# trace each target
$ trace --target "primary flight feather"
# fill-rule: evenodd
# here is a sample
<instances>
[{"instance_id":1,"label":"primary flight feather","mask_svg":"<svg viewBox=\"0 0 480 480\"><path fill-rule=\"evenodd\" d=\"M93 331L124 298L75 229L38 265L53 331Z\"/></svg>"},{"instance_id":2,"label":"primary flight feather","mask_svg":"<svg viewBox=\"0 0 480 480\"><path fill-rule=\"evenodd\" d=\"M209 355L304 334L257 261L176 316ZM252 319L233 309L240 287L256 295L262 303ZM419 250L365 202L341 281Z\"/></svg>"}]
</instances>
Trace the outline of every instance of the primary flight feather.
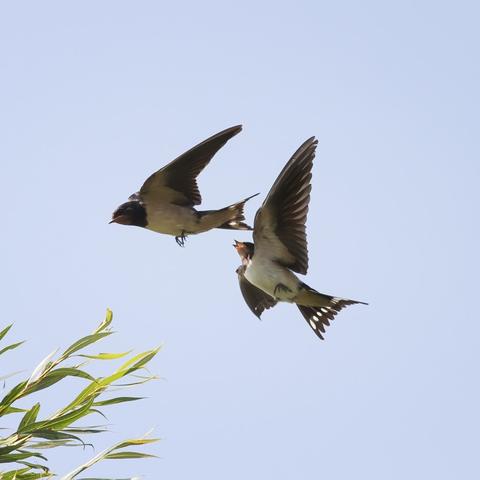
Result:
<instances>
[{"instance_id":1,"label":"primary flight feather","mask_svg":"<svg viewBox=\"0 0 480 480\"><path fill-rule=\"evenodd\" d=\"M245 301L252 312L259 318L263 312L281 302L295 303L303 316L316 335L322 339L325 328L340 310L349 305L363 302L322 294L302 282L293 272L306 274L308 269L308 252L305 226L309 205L313 162L318 141L313 137L303 143L287 163L274 183L261 207L256 213L253 232L254 243L235 241L234 246L242 260L242 264L237 270L240 288Z\"/></svg>"},{"instance_id":2,"label":"primary flight feather","mask_svg":"<svg viewBox=\"0 0 480 480\"><path fill-rule=\"evenodd\" d=\"M130 196L128 201L119 206L113 213L111 223L138 226L157 232L174 236L179 246L184 246L185 239L189 235L201 233L215 228L241 230L252 230L244 221L243 209L245 202L256 195L251 196L229 206L218 210L199 211L193 207L199 205L202 200L197 183L197 177L218 151L222 147L234 136L242 130L242 126L238 125L224 130L214 135L195 146L147 178L139 191Z\"/></svg>"}]
</instances>

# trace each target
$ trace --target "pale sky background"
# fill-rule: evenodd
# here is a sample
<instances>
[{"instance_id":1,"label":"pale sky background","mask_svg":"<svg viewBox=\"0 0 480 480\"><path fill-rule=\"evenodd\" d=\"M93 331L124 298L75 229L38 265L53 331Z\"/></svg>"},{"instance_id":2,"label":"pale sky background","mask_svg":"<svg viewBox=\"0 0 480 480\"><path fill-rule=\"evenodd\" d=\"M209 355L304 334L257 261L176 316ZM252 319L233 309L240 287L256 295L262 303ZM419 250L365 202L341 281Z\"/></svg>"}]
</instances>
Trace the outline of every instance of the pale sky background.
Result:
<instances>
[{"instance_id":1,"label":"pale sky background","mask_svg":"<svg viewBox=\"0 0 480 480\"><path fill-rule=\"evenodd\" d=\"M479 256L479 8L477 2L296 1L290 2L17 1L0 3L0 152L3 201L0 324L15 323L10 339L28 339L26 347L2 357L1 372L32 367L50 351L92 331L111 306L117 334L92 351L143 350L165 344L151 368L164 379L134 391L149 398L137 404L110 407L109 420L114 433L96 438L97 451L115 441L154 429L163 441L149 450L162 459L106 463L88 476L140 474L149 479L379 480L480 478L478 455L480 423L478 286ZM241 122L245 130L228 143L198 178L206 209L221 207L260 191L245 212L250 221L285 162L300 144L312 134L319 138L308 224L310 267L306 282L323 292L370 302L370 307L352 306L340 314L321 343L294 306L284 304L264 314L261 323L249 312L240 294L235 273L240 260L231 245L234 238L248 240L250 234L219 230L189 239L184 250L172 238L136 228L108 224L112 210L138 188L149 174L209 135ZM91 450L70 449L52 457L53 467L62 474L93 455ZM71 400L72 389L60 388L55 400Z\"/></svg>"}]
</instances>

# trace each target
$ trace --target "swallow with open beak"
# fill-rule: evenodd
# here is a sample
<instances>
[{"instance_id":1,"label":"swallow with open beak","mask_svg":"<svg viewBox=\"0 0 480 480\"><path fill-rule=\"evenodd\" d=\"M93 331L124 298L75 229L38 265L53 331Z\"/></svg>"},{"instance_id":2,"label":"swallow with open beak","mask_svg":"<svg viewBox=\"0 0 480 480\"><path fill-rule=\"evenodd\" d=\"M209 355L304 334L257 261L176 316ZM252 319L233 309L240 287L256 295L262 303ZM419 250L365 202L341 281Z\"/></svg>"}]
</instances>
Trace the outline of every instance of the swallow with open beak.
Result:
<instances>
[{"instance_id":1,"label":"swallow with open beak","mask_svg":"<svg viewBox=\"0 0 480 480\"><path fill-rule=\"evenodd\" d=\"M178 245L183 246L188 235L201 233L215 228L239 230L252 230L244 221L243 207L245 203L255 195L219 210L198 211L193 206L201 204L201 197L197 184L196 178L222 146L230 139L242 130L242 126L238 125L224 130L212 136L189 150L147 178L139 191L129 197L128 201L119 206L113 213L111 223L138 226L157 232L174 236Z\"/></svg>"},{"instance_id":2,"label":"swallow with open beak","mask_svg":"<svg viewBox=\"0 0 480 480\"><path fill-rule=\"evenodd\" d=\"M256 214L254 222L253 237L254 243L235 241L234 245L243 263L237 270L241 292L250 310L259 318L263 312L281 302L295 303L308 324L319 338L323 339L325 328L340 310L349 305L360 303L365 303L320 293L301 281L293 272L306 274L308 267L308 255L305 223L306 223L311 187L311 171L318 141L313 137L302 144L285 166L276 180L261 207Z\"/></svg>"}]
</instances>

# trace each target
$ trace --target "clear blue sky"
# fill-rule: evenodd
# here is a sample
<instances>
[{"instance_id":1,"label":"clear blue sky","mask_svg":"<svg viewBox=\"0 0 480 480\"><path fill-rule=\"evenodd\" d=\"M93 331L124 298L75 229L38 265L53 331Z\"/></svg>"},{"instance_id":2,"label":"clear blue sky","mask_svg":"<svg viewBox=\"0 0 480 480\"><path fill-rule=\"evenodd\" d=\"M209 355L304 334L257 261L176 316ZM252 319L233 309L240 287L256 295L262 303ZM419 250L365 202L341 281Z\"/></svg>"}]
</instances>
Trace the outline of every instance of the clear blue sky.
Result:
<instances>
[{"instance_id":1,"label":"clear blue sky","mask_svg":"<svg viewBox=\"0 0 480 480\"><path fill-rule=\"evenodd\" d=\"M354 479L377 480L479 478L478 445L480 392L478 385L480 326L478 319L479 223L479 8L476 2L385 2L377 1L217 2L33 1L1 3L0 10L0 148L3 207L1 243L0 323L16 322L13 337L29 339L23 357L12 352L0 370L32 367L47 353L94 329L109 305L113 310L116 335L103 345L102 350L145 349L164 343L164 348L151 367L165 379L138 391L150 397L141 404L112 408L109 418L114 433L97 440L99 448L117 439L142 434L152 426L163 441L152 450L163 459L103 465L97 475L143 474L150 479ZM235 271L239 261L231 240L249 239L249 235L216 230L190 239L183 250L170 238L139 229L107 224L113 209L137 189L148 175L208 135L240 122L246 127L213 160L199 178L205 209L221 207L257 192L263 193L248 204L247 215L250 220L285 162L301 142L313 134L319 138L308 224L310 264L307 282L320 291L370 302L370 307L351 307L340 314L321 343L292 305L282 305L264 314L261 323L248 311L239 292ZM69 449L54 465L61 474L91 456L93 452ZM60 393L70 400L70 389Z\"/></svg>"}]
</instances>

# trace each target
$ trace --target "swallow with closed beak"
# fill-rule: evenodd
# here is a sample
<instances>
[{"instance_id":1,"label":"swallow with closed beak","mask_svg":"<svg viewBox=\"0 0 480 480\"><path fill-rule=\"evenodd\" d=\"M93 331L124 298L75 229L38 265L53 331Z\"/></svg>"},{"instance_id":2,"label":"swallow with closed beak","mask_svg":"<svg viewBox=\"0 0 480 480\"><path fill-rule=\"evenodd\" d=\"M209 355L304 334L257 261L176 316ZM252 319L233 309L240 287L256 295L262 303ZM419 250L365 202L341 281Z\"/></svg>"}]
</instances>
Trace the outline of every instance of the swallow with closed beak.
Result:
<instances>
[{"instance_id":1,"label":"swallow with closed beak","mask_svg":"<svg viewBox=\"0 0 480 480\"><path fill-rule=\"evenodd\" d=\"M238 125L219 132L189 150L150 176L144 183L140 190L129 197L128 201L119 206L113 213L111 223L138 226L157 232L174 236L178 245L183 247L187 236L204 232L214 228L240 230L252 230L245 222L243 211L244 205L254 195L220 210L197 211L193 206L201 204L201 197L197 183L196 178L222 146L230 139L242 130L242 126Z\"/></svg>"},{"instance_id":2,"label":"swallow with closed beak","mask_svg":"<svg viewBox=\"0 0 480 480\"><path fill-rule=\"evenodd\" d=\"M262 205L255 215L253 234L254 243L235 241L234 245L243 263L237 270L240 289L245 301L252 312L259 318L264 310L271 308L279 302L287 302L296 304L302 315L318 337L322 340L325 328L340 310L349 305L363 302L322 294L301 281L293 272L306 274L308 269L308 255L306 233L306 222L311 190L311 171L318 141L313 137L302 144L285 166L276 180Z\"/></svg>"}]
</instances>

